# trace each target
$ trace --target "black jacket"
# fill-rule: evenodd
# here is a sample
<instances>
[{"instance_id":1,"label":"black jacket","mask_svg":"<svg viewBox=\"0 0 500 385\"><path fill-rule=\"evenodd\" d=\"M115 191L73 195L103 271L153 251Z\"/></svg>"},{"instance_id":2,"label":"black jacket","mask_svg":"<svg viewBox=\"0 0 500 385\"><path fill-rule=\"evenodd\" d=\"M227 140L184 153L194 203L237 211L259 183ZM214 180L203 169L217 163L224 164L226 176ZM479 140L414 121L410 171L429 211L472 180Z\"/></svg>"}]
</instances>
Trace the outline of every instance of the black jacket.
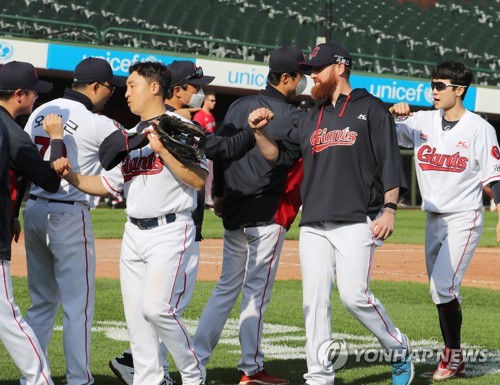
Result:
<instances>
[{"instance_id":1,"label":"black jacket","mask_svg":"<svg viewBox=\"0 0 500 385\"><path fill-rule=\"evenodd\" d=\"M385 192L394 188L406 186L393 118L381 100L371 95L364 89L355 89L348 95L340 95L334 108L330 100L315 105L294 130L292 140L295 144L283 140L280 155L281 161L303 157L304 165L304 178L301 190L303 204L301 225L321 221L365 222L367 216L374 217L383 205Z\"/></svg>"},{"instance_id":2,"label":"black jacket","mask_svg":"<svg viewBox=\"0 0 500 385\"><path fill-rule=\"evenodd\" d=\"M9 140L7 126L4 121L0 118L0 260L10 260L11 256L11 219L10 206L11 208L9 185L9 151L10 153Z\"/></svg>"},{"instance_id":3,"label":"black jacket","mask_svg":"<svg viewBox=\"0 0 500 385\"><path fill-rule=\"evenodd\" d=\"M231 230L239 228L268 225L273 223L280 196L285 187L288 172L293 161L285 161L276 165L271 165L263 158L258 148L254 148L237 161L214 165L215 196L224 196L223 207L223 224L226 229ZM269 122L266 131L270 137L276 140L284 140L288 138L293 129L305 112L290 103L287 98L273 87L269 86L256 95L240 98L230 106L218 135L231 135L235 129L242 127L248 127L248 116L254 110L260 107L266 107L274 112L274 119ZM223 172L223 180L220 179Z\"/></svg>"},{"instance_id":4,"label":"black jacket","mask_svg":"<svg viewBox=\"0 0 500 385\"><path fill-rule=\"evenodd\" d=\"M15 176L21 176L28 179L32 182L50 192L57 192L59 188L61 179L52 171L49 161L44 161L41 156L36 145L32 141L30 137L14 120L11 116L4 108L0 107L0 125L4 126L8 132L7 137L9 142L8 163L10 169L14 172ZM12 202L9 201L8 207L9 209L9 218L11 215ZM9 233L7 237L10 245L11 233L9 224ZM2 226L0 237L4 239L3 228ZM15 184L10 186L10 188L16 188ZM4 259L10 259L10 252L8 258L0 257ZM10 198L10 190L9 192L9 200Z\"/></svg>"}]
</instances>

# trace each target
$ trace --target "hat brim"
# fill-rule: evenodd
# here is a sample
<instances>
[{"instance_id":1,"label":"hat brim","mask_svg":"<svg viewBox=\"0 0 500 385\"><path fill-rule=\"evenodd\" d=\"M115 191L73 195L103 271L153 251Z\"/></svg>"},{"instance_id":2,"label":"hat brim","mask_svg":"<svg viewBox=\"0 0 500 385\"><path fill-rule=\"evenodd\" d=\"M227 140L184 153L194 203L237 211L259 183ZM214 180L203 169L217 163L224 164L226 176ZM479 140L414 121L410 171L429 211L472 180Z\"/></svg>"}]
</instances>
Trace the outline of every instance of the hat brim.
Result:
<instances>
[{"instance_id":1,"label":"hat brim","mask_svg":"<svg viewBox=\"0 0 500 385\"><path fill-rule=\"evenodd\" d=\"M112 85L118 87L125 87L127 78L125 77L114 77L108 82Z\"/></svg>"},{"instance_id":2,"label":"hat brim","mask_svg":"<svg viewBox=\"0 0 500 385\"><path fill-rule=\"evenodd\" d=\"M202 78L196 79L191 79L186 82L186 84L188 84L196 86L203 86L211 83L215 78L214 76L203 76Z\"/></svg>"},{"instance_id":3,"label":"hat brim","mask_svg":"<svg viewBox=\"0 0 500 385\"><path fill-rule=\"evenodd\" d=\"M29 88L39 93L46 93L50 92L53 88L53 84L52 83L40 80L35 84Z\"/></svg>"},{"instance_id":4,"label":"hat brim","mask_svg":"<svg viewBox=\"0 0 500 385\"><path fill-rule=\"evenodd\" d=\"M313 69L314 68L319 68L334 64L333 62L329 62L318 60L311 59L303 62L298 63L298 68L303 71L309 71Z\"/></svg>"}]
</instances>

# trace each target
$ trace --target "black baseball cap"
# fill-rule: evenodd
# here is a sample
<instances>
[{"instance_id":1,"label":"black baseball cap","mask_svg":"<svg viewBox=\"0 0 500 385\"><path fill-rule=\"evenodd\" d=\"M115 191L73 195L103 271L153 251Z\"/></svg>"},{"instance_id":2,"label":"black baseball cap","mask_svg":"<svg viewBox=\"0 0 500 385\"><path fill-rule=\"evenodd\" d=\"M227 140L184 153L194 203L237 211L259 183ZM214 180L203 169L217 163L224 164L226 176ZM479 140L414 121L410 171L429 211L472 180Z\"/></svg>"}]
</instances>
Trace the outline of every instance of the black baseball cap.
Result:
<instances>
[{"instance_id":1,"label":"black baseball cap","mask_svg":"<svg viewBox=\"0 0 500 385\"><path fill-rule=\"evenodd\" d=\"M318 68L326 66L333 64L344 63L347 67L352 68L352 61L351 56L347 50L342 46L338 44L328 43L323 43L316 46L312 52L310 59L299 63L299 67L303 70L310 70L313 68Z\"/></svg>"},{"instance_id":2,"label":"black baseball cap","mask_svg":"<svg viewBox=\"0 0 500 385\"><path fill-rule=\"evenodd\" d=\"M201 67L197 67L195 63L191 61L185 60L178 61L173 61L171 64L167 65L167 68L171 74L171 87L176 86L181 86L185 84L189 84L195 86L203 86L208 84L212 82L215 78L214 76L205 76L202 71Z\"/></svg>"},{"instance_id":3,"label":"black baseball cap","mask_svg":"<svg viewBox=\"0 0 500 385\"><path fill-rule=\"evenodd\" d=\"M53 87L52 83L40 80L38 77L35 67L30 63L18 61L12 61L7 63L0 68L0 90L5 91L11 91L19 89L28 89L33 90L39 93L47 93L51 91Z\"/></svg>"},{"instance_id":4,"label":"black baseball cap","mask_svg":"<svg viewBox=\"0 0 500 385\"><path fill-rule=\"evenodd\" d=\"M107 82L114 86L120 87L124 87L126 83L126 77L115 77L110 65L105 59L90 57L81 61L75 68L73 74L73 81L76 83L84 83Z\"/></svg>"},{"instance_id":5,"label":"black baseball cap","mask_svg":"<svg viewBox=\"0 0 500 385\"><path fill-rule=\"evenodd\" d=\"M275 73L282 73L303 72L303 69L298 68L298 64L305 61L306 57L300 48L294 47L285 46L277 49L271 52L269 60L269 71Z\"/></svg>"}]
</instances>

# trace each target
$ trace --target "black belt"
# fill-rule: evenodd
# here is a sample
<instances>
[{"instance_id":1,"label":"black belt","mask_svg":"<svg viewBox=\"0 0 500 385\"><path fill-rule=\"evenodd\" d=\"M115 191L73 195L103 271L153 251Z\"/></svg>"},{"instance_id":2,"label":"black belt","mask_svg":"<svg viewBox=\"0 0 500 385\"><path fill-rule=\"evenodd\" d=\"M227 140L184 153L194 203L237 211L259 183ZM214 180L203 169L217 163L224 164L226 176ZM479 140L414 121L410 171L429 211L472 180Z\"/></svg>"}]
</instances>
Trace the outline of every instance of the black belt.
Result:
<instances>
[{"instance_id":1,"label":"black belt","mask_svg":"<svg viewBox=\"0 0 500 385\"><path fill-rule=\"evenodd\" d=\"M156 218L147 218L141 219L129 217L131 223L137 226L139 229L144 230L155 228L159 226L163 220L168 224L176 221L176 213L171 214L167 214Z\"/></svg>"},{"instance_id":2,"label":"black belt","mask_svg":"<svg viewBox=\"0 0 500 385\"><path fill-rule=\"evenodd\" d=\"M68 201L52 199L50 199L46 200L50 203L57 203L73 205L76 202L74 201ZM38 198L37 196L30 194L29 197L29 199L33 200L37 200ZM43 199L45 198L41 198L39 199Z\"/></svg>"}]
</instances>

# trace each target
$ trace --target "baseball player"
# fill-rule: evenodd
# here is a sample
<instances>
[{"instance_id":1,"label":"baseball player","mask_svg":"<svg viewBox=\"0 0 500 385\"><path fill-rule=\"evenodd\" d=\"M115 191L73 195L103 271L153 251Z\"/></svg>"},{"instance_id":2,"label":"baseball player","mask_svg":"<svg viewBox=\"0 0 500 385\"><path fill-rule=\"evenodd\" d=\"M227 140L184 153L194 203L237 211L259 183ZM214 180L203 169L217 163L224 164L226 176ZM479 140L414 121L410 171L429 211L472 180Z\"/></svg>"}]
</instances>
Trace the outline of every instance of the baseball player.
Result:
<instances>
[{"instance_id":1,"label":"baseball player","mask_svg":"<svg viewBox=\"0 0 500 385\"><path fill-rule=\"evenodd\" d=\"M426 213L426 242L425 246L426 266L430 284L430 296L437 307L440 326L445 346L440 363L433 375L435 382L465 375L465 365L461 348L461 326L462 322L460 286L478 243L483 229L483 213L482 194L483 186L490 185L500 213L500 151L494 128L482 118L464 108L463 100L474 76L468 67L458 62L444 62L433 68L431 85L435 110L411 113L407 103L394 104L390 109L393 115L407 117L398 121L397 128L398 141L401 146L414 148L417 176L422 198L422 208Z\"/></svg>"},{"instance_id":2,"label":"baseball player","mask_svg":"<svg viewBox=\"0 0 500 385\"><path fill-rule=\"evenodd\" d=\"M401 161L393 120L381 101L368 93L365 89L352 89L349 82L352 60L348 51L341 45L326 43L315 47L309 60L299 64L300 69L311 72L313 83L312 96L318 101L294 128L288 141L276 142L264 129L274 114L265 107L252 112L249 117L250 127L256 130L257 146L269 161L278 163L288 158L304 157L304 177L300 192L303 202L299 248L302 278L306 339L307 372L304 376L307 385L333 385L335 376L334 371L324 367L318 355L321 346L332 340L331 325L330 294L336 278L341 301L350 313L375 335L384 348L389 350L392 357L392 380L394 385L406 385L412 382L414 374L408 339L392 322L383 306L370 291L369 282L375 247L393 233L399 190L403 186Z\"/></svg>"},{"instance_id":3,"label":"baseball player","mask_svg":"<svg viewBox=\"0 0 500 385\"><path fill-rule=\"evenodd\" d=\"M210 83L214 80L214 76L209 76L203 75L202 68L197 66L191 61L174 61L167 66L171 76L170 86L166 94L165 103L166 110L174 113L177 117L182 118L175 112L184 108L191 118L190 107L191 99L199 92L203 92L201 87ZM200 190L197 194L197 206L193 214L193 220L196 226L195 249L187 267L185 276L184 276L186 291L182 297L182 301L177 306L177 313L181 316L191 299L198 270L199 248L199 243L202 239L201 229L202 225L204 209L204 190ZM132 385L134 370L132 354L130 350L126 350L122 355L111 360L109 366L119 379L127 385ZM168 352L165 345L161 343L160 348L164 371L165 385L176 385L169 373L169 364L167 358ZM101 151L104 156L108 156L119 151L118 145L123 144L123 137L118 140L110 138L104 145ZM198 110L195 106L191 108Z\"/></svg>"},{"instance_id":4,"label":"baseball player","mask_svg":"<svg viewBox=\"0 0 500 385\"><path fill-rule=\"evenodd\" d=\"M93 203L93 198L63 181L58 191L52 194L36 186L32 186L24 213L28 277L28 285L32 302L27 311L27 320L37 336L44 352L48 349L59 306L63 307L63 342L66 361L66 378L69 385L93 384L93 380L90 370L91 330L94 312L95 250L89 208ZM87 175L93 175L99 172L98 149L104 138L120 127L115 121L93 112L101 111L116 86L124 86L124 79L115 78L108 62L103 59L87 58L80 62L74 70L72 89L66 89L63 97L43 104L32 113L26 125L26 131L37 146L45 159L49 159L53 150L49 145L48 135L43 129L43 122L49 114L61 115L64 126L64 144L67 155L77 171Z\"/></svg>"},{"instance_id":5,"label":"baseball player","mask_svg":"<svg viewBox=\"0 0 500 385\"><path fill-rule=\"evenodd\" d=\"M215 178L216 196L223 197L222 217L225 230L222 273L216 288L204 308L194 339L195 349L204 364L208 362L221 335L225 323L240 291L242 295L239 336L243 353L237 367L243 373L239 384L287 384L288 380L275 377L264 370L264 354L261 344L264 315L270 299L285 235L300 207L300 200L297 195L298 206L286 206L286 201L282 199L286 190L299 185L302 175L301 167L291 168L292 162L273 167L260 155L259 148L254 148L239 160L223 164L223 180ZM293 47L283 47L272 51L269 62L268 86L257 95L241 98L231 105L222 124L221 134L233 134L235 128L246 126L249 113L257 107L264 105L277 111L277 118L268 126L271 137L280 140L287 138L294 123L305 113L290 103L290 99L304 90L306 85L304 73L297 68L297 64L305 59L301 49ZM294 176L293 180L286 180L289 174ZM219 187L222 181L223 189Z\"/></svg>"},{"instance_id":6,"label":"baseball player","mask_svg":"<svg viewBox=\"0 0 500 385\"><path fill-rule=\"evenodd\" d=\"M191 117L189 105L190 100L184 95L188 90L193 95L197 94L200 87L209 83L215 78L208 76L202 75L200 69L190 61L175 61L167 67L171 75L171 84L178 84L173 87L171 86L166 94L165 103L165 108L172 113L187 113ZM236 134L230 137L218 137L213 133L207 132L207 140L205 152L207 158L221 160L235 160L241 157L254 146L255 140L253 132L248 127L241 130L235 130ZM136 149L150 142L143 142L141 138L129 137L114 133L105 140L100 149L100 159L104 168L108 170L125 158L131 148ZM118 378L127 385L132 385L134 373L133 358L130 350L126 350L122 355L111 360L109 365ZM197 248L186 269L185 282L186 290L177 308L177 313L182 314L190 301L194 287L198 267L199 245L195 243ZM198 190L197 208L193 213L193 219L196 226L196 233L195 242L202 241L202 224L204 209L204 194ZM166 385L175 385L168 372L169 364L165 358L163 362ZM160 347L162 357L166 357L168 353L163 342Z\"/></svg>"},{"instance_id":7,"label":"baseball player","mask_svg":"<svg viewBox=\"0 0 500 385\"><path fill-rule=\"evenodd\" d=\"M109 171L104 171L100 177L85 176L72 172L66 178L71 184L90 194L103 196L124 192L127 202L127 216L120 260L120 274L121 288L134 363L134 385L165 384L164 373L160 357L158 337L163 341L171 354L181 375L183 384L204 384L205 370L194 350L193 345L178 313L178 306L182 303L184 293L193 290L185 287L185 270L196 250L195 239L196 231L191 214L196 207L196 191L202 188L207 174L206 162L202 160L200 164L183 164L164 147L156 135L148 133L149 144L131 151L121 164ZM165 95L170 83L170 73L161 63L141 62L130 67L130 75L127 80L126 98L132 113L140 116L141 121L135 128L136 133L152 130L151 122L163 114L174 114L166 111L164 103Z\"/></svg>"},{"instance_id":8,"label":"baseball player","mask_svg":"<svg viewBox=\"0 0 500 385\"><path fill-rule=\"evenodd\" d=\"M44 162L37 149L28 136L14 119L22 114L29 114L39 93L49 92L52 88L52 84L38 79L35 69L30 63L13 61L6 64L0 69L0 157L1 192L0 197L0 280L2 284L0 299L0 338L24 377L27 384L48 385L53 384L45 355L34 332L23 318L20 310L14 301L10 271L11 250L10 245L12 237L20 235L11 230L13 213L18 211L18 203L17 176L28 177L35 183L51 192L57 191L61 180L53 171L49 162ZM50 142L60 151L54 151L54 155L62 156L62 131L51 131L51 127L43 124L50 133ZM52 115L47 121L55 121L57 129L58 117Z\"/></svg>"}]
</instances>

